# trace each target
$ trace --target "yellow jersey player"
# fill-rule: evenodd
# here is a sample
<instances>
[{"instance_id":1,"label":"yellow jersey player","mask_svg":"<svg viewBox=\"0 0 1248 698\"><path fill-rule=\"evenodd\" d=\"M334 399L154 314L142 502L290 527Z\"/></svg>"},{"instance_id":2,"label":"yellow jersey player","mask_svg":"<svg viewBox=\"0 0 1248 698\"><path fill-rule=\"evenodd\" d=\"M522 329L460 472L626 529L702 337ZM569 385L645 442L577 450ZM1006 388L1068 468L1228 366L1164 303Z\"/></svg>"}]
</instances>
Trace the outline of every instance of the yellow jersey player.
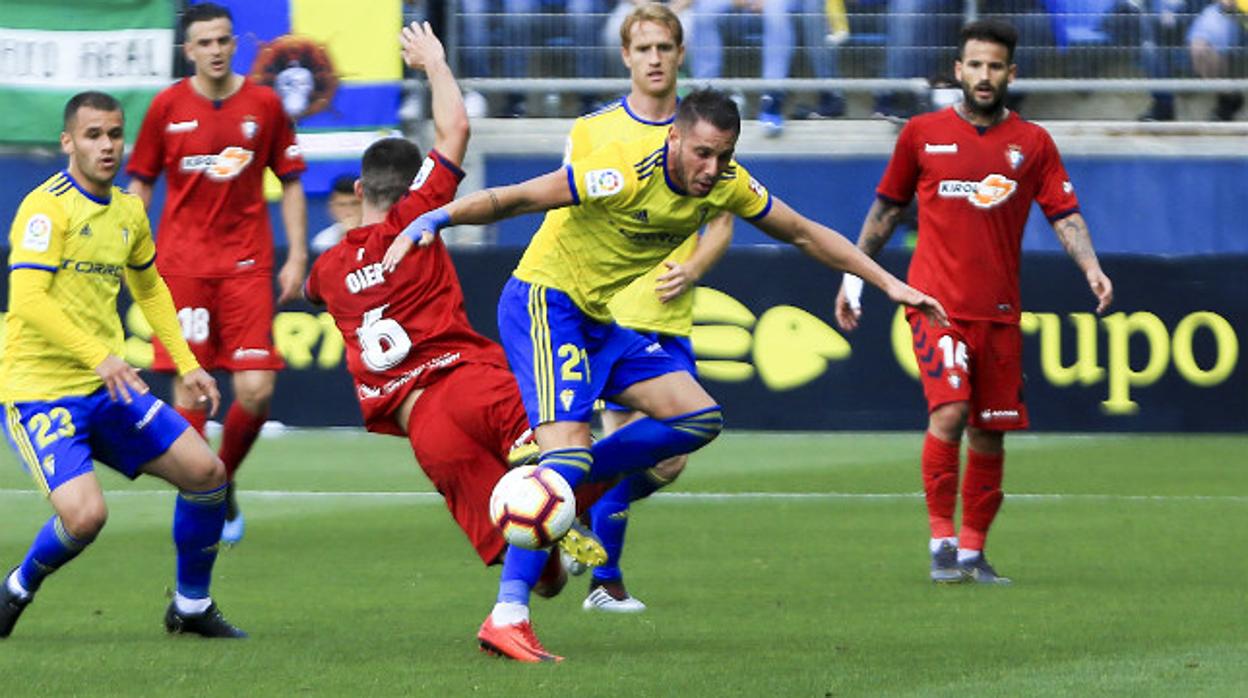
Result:
<instances>
[{"instance_id":1,"label":"yellow jersey player","mask_svg":"<svg viewBox=\"0 0 1248 698\"><path fill-rule=\"evenodd\" d=\"M665 136L675 117L677 102L677 72L684 59L683 29L678 17L666 4L648 3L637 6L624 20L620 27L621 57L631 76L631 89L627 95L600 110L576 120L569 135L564 164L583 158L604 145L660 134ZM727 250L732 238L732 215L722 213L711 220L701 234L688 237L663 262L639 277L608 303L613 319L621 326L652 336L681 367L696 377L696 363L690 339L693 322L693 287ZM645 605L626 591L620 565L631 502L642 499L677 479L689 459L683 454L668 459L647 470L630 475L603 495L589 510L590 527L600 539L609 559L594 569L589 593L583 603L583 609L622 613L644 612ZM642 414L607 400L600 414L604 434L610 434ZM567 209L556 209L545 214L555 225L568 215ZM584 567L565 557L565 564L573 575L585 572Z\"/></svg>"},{"instance_id":2,"label":"yellow jersey player","mask_svg":"<svg viewBox=\"0 0 1248 698\"><path fill-rule=\"evenodd\" d=\"M0 638L8 636L46 577L77 556L99 534L108 514L92 460L98 460L131 479L148 472L178 487L172 532L177 551L175 595L164 616L167 631L237 639L247 635L224 619L208 592L225 513L225 476L223 464L186 420L151 394L135 369L121 358L125 339L116 305L123 280L158 337L171 349L183 380L200 402L215 410L220 398L215 382L196 362L182 336L169 291L155 268L155 248L142 202L112 185L123 156L123 114L120 102L103 92L82 92L67 102L60 141L69 166L26 195L11 226L6 341L0 360L0 401L4 402L6 434L19 459L50 501L55 514L42 526L23 561L0 582Z\"/></svg>"},{"instance_id":3,"label":"yellow jersey player","mask_svg":"<svg viewBox=\"0 0 1248 698\"><path fill-rule=\"evenodd\" d=\"M948 322L939 302L899 281L836 232L796 213L732 159L741 126L737 106L725 93L706 88L683 98L669 133L606 146L555 171L517 184L478 192L418 217L390 246L381 265L388 274L415 244L431 245L439 229L456 224L486 224L510 216L567 207L569 215L556 227L544 222L504 288L498 310L500 335L541 453L538 467L557 473L574 486L586 480L603 480L646 469L668 458L696 450L715 438L722 429L721 407L658 343L614 322L608 305L613 297L654 266L722 210L747 219L770 236L791 243L831 269L851 272L885 291L891 299L919 309L938 325ZM511 603L525 610L505 619L493 615L495 626L526 623L528 594L546 558L539 550L528 560L517 554L513 562L528 565L524 570L508 569L514 558L505 561L502 577L517 582ZM605 396L647 415L591 445L589 419L597 397Z\"/></svg>"}]
</instances>

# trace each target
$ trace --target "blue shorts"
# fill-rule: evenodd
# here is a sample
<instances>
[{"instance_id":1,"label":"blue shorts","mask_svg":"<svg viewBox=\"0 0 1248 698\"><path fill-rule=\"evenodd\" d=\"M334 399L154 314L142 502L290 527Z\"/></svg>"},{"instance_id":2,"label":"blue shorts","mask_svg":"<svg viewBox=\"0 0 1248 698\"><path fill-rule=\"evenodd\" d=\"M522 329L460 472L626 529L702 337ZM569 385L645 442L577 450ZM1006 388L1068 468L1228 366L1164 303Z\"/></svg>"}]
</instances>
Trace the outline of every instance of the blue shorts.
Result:
<instances>
[{"instance_id":1,"label":"blue shorts","mask_svg":"<svg viewBox=\"0 0 1248 698\"><path fill-rule=\"evenodd\" d=\"M513 277L506 284L500 298L498 313L499 333L512 371L516 378L531 427L554 421L589 422L597 397L616 395L636 383L683 369L655 340L613 323L597 322L581 311L567 294L555 289L522 281Z\"/></svg>"},{"instance_id":2,"label":"blue shorts","mask_svg":"<svg viewBox=\"0 0 1248 698\"><path fill-rule=\"evenodd\" d=\"M177 438L190 427L183 417L151 393L132 395L132 402L112 401L106 389L102 388L89 395L68 397L52 401L17 402L5 405L5 432L23 465L46 495L70 480L93 470L92 459L98 460L130 479L136 479L142 466L166 452Z\"/></svg>"},{"instance_id":3,"label":"blue shorts","mask_svg":"<svg viewBox=\"0 0 1248 698\"><path fill-rule=\"evenodd\" d=\"M643 335L659 343L663 350L676 361L680 368L696 378L697 372L695 355L690 338L686 336L670 335L650 333ZM607 400L603 400L600 409L625 412L631 412L632 408Z\"/></svg>"}]
</instances>

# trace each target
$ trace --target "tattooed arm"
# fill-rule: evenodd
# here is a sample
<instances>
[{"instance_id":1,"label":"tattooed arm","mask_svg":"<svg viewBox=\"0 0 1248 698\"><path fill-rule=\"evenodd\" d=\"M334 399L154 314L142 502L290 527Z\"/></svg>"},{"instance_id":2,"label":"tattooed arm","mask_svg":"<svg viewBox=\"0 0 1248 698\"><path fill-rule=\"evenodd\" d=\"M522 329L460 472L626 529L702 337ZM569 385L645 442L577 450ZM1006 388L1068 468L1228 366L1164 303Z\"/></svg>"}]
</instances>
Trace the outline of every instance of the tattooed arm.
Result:
<instances>
[{"instance_id":1,"label":"tattooed arm","mask_svg":"<svg viewBox=\"0 0 1248 698\"><path fill-rule=\"evenodd\" d=\"M1096 310L1098 314L1103 313L1113 301L1113 288L1112 283L1102 270L1092 244L1086 222L1082 215L1077 212L1051 223L1064 249L1084 273L1090 288L1098 302Z\"/></svg>"},{"instance_id":2,"label":"tattooed arm","mask_svg":"<svg viewBox=\"0 0 1248 698\"><path fill-rule=\"evenodd\" d=\"M877 197L868 212L860 231L856 246L873 259L886 244L893 234L904 210L903 206ZM847 277L838 292L835 304L835 314L838 325L844 330L849 331L855 330L862 312L856 301L857 296L861 291L861 282ZM854 285L858 288L852 293L847 290L847 285ZM851 294L855 298L855 303L850 302Z\"/></svg>"}]
</instances>

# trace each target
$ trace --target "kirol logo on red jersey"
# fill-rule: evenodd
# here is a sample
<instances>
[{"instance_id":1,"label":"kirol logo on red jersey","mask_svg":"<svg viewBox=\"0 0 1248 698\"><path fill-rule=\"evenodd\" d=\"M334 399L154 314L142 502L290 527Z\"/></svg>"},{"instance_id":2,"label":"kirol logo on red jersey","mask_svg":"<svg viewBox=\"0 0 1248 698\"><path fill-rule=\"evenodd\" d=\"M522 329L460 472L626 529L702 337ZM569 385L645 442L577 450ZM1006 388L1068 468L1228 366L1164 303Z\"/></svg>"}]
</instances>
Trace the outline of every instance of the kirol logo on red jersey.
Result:
<instances>
[{"instance_id":1,"label":"kirol logo on red jersey","mask_svg":"<svg viewBox=\"0 0 1248 698\"><path fill-rule=\"evenodd\" d=\"M218 181L225 181L235 178L249 165L253 158L253 151L236 146L230 146L217 155L192 155L183 157L180 163L180 168L183 173L203 172L211 179Z\"/></svg>"},{"instance_id":2,"label":"kirol logo on red jersey","mask_svg":"<svg viewBox=\"0 0 1248 698\"><path fill-rule=\"evenodd\" d=\"M941 197L950 198L964 198L976 207L982 209L990 209L1008 200L1018 188L1018 182L1003 175L994 173L988 175L978 182L966 180L942 180L939 185L938 193Z\"/></svg>"}]
</instances>

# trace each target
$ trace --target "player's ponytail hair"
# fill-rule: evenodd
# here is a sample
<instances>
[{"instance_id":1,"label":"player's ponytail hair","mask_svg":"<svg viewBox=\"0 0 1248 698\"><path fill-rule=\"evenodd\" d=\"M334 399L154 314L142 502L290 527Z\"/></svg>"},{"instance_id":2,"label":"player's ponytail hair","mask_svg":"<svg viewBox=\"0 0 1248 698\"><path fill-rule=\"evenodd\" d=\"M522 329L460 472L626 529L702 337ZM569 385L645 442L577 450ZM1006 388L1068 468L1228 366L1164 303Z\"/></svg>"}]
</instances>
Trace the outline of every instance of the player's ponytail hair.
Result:
<instances>
[{"instance_id":1,"label":"player's ponytail hair","mask_svg":"<svg viewBox=\"0 0 1248 698\"><path fill-rule=\"evenodd\" d=\"M971 40L975 40L993 43L1006 47L1007 51L1007 60L1012 63L1015 50L1018 40L1018 32L1013 26L1003 21L994 19L986 19L968 23L961 29L958 55L960 61L964 53L967 42Z\"/></svg>"},{"instance_id":2,"label":"player's ponytail hair","mask_svg":"<svg viewBox=\"0 0 1248 698\"><path fill-rule=\"evenodd\" d=\"M706 121L722 131L729 131L740 134L740 113L737 105L727 93L709 87L693 91L683 98L678 105L674 123L683 133L699 121Z\"/></svg>"},{"instance_id":3,"label":"player's ponytail hair","mask_svg":"<svg viewBox=\"0 0 1248 698\"><path fill-rule=\"evenodd\" d=\"M628 48L631 42L631 32L633 27L642 22L651 22L666 27L669 31L677 46L683 46L683 27L679 18L667 5L656 2L648 2L638 6L626 16L620 27L619 35L621 47Z\"/></svg>"},{"instance_id":4,"label":"player's ponytail hair","mask_svg":"<svg viewBox=\"0 0 1248 698\"><path fill-rule=\"evenodd\" d=\"M360 180L365 200L371 205L385 211L395 203L407 192L421 167L423 159L419 146L406 139L394 137L378 140L368 147L363 156Z\"/></svg>"}]
</instances>

